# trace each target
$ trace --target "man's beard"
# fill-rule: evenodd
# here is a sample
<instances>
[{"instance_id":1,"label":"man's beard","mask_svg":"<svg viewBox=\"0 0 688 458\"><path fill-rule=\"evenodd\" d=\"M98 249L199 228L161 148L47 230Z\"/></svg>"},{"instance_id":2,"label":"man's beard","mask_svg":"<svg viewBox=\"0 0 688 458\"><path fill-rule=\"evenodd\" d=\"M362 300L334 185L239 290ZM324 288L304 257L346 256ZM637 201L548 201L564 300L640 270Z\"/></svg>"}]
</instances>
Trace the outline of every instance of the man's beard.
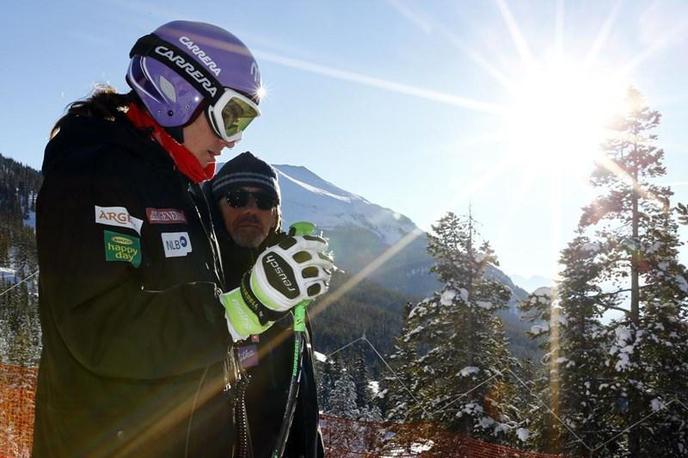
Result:
<instances>
[{"instance_id":1,"label":"man's beard","mask_svg":"<svg viewBox=\"0 0 688 458\"><path fill-rule=\"evenodd\" d=\"M262 228L257 226L241 226L242 223L249 222L254 223L260 226L260 222L256 218L250 217L246 217L236 222L239 226L229 233L235 243L240 247L247 248L256 248L261 245L267 236Z\"/></svg>"}]
</instances>

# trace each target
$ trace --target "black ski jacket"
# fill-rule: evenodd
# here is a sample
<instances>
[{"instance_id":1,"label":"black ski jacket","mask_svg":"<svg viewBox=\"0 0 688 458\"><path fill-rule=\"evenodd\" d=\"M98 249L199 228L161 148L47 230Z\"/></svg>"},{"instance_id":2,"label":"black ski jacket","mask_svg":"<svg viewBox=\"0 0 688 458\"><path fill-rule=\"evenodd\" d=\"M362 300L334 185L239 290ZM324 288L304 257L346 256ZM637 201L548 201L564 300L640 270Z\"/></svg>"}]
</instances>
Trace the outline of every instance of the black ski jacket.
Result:
<instances>
[{"instance_id":1,"label":"black ski jacket","mask_svg":"<svg viewBox=\"0 0 688 458\"><path fill-rule=\"evenodd\" d=\"M260 335L251 337L236 344L244 362L249 378L245 397L254 458L265 458L270 457L278 438L286 406L294 353L294 337L290 313ZM323 444L319 426L319 415L316 380L314 370L313 351L310 345L311 328L307 317L308 344L303 353L302 370L293 420L284 454L287 457L315 458L324 456ZM276 243L282 235L273 231L261 246L255 249L248 249L237 246L226 231L222 217L215 202L209 182L202 186L209 200L224 264L225 282L228 290L238 287L242 276L252 268L258 255L267 247Z\"/></svg>"},{"instance_id":2,"label":"black ski jacket","mask_svg":"<svg viewBox=\"0 0 688 458\"><path fill-rule=\"evenodd\" d=\"M37 237L40 273L40 311L43 339L37 391L33 457L90 457L113 456L150 457L231 457L234 441L232 389L224 391L225 384L235 386L236 365L229 336L223 310L217 298L223 283L218 249L207 204L201 189L177 171L170 157L147 133L136 130L123 115L114 120L70 116L47 146L42 170L44 181L37 200Z\"/></svg>"}]
</instances>

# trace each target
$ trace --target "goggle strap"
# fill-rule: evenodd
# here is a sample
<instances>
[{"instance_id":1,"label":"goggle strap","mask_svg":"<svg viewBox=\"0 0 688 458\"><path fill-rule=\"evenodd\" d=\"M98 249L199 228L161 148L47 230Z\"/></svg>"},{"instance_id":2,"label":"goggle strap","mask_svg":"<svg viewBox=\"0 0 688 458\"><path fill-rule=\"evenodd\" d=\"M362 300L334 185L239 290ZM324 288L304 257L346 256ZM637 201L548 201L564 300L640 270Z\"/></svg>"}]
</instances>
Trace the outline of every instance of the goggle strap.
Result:
<instances>
[{"instance_id":1,"label":"goggle strap","mask_svg":"<svg viewBox=\"0 0 688 458\"><path fill-rule=\"evenodd\" d=\"M215 132L220 138L224 138L224 136L221 131L221 130L217 124L215 117L213 113L213 105L209 104L206 110L205 109L206 116L212 128Z\"/></svg>"},{"instance_id":2,"label":"goggle strap","mask_svg":"<svg viewBox=\"0 0 688 458\"><path fill-rule=\"evenodd\" d=\"M139 38L130 51L129 55L130 59L136 55L150 57L162 63L174 71L191 85L206 98L210 100L210 105L214 105L224 93L224 88L213 74L200 65L184 51L180 48L173 44L168 42L153 34L149 34ZM190 74L200 74L201 78L197 79L193 78Z\"/></svg>"}]
</instances>

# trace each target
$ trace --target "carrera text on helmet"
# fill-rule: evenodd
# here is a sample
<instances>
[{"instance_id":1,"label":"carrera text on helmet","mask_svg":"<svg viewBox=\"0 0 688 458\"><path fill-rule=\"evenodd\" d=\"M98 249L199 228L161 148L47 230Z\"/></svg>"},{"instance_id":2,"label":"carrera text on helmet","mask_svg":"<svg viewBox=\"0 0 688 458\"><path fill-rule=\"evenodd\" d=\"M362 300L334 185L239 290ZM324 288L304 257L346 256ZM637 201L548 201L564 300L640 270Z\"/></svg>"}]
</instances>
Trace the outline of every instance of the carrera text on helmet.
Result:
<instances>
[{"instance_id":1,"label":"carrera text on helmet","mask_svg":"<svg viewBox=\"0 0 688 458\"><path fill-rule=\"evenodd\" d=\"M175 55L174 51L165 46L160 45L155 48L155 53L165 58L184 71L201 85L208 93L212 98L217 94L217 89L207 77L191 63L186 60L182 55Z\"/></svg>"},{"instance_id":2,"label":"carrera text on helmet","mask_svg":"<svg viewBox=\"0 0 688 458\"><path fill-rule=\"evenodd\" d=\"M179 37L179 42L185 46L190 51L199 58L199 60L205 64L211 72L217 76L219 76L222 70L212 59L206 52L193 42L190 38L186 36Z\"/></svg>"}]
</instances>

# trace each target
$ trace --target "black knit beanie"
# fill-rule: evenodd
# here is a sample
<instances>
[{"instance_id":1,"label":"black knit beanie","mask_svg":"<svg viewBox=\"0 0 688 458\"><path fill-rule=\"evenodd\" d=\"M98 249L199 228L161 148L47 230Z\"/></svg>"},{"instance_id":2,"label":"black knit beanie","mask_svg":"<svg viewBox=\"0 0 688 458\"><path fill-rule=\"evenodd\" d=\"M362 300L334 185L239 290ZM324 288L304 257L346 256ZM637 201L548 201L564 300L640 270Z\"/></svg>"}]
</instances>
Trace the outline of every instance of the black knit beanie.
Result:
<instances>
[{"instance_id":1,"label":"black knit beanie","mask_svg":"<svg viewBox=\"0 0 688 458\"><path fill-rule=\"evenodd\" d=\"M273 196L279 205L280 199L280 190L275 169L265 162L247 151L237 156L225 164L215 176L212 180L212 189L215 199L218 200L227 195L230 191L244 186L251 187L256 187L261 189Z\"/></svg>"}]
</instances>

